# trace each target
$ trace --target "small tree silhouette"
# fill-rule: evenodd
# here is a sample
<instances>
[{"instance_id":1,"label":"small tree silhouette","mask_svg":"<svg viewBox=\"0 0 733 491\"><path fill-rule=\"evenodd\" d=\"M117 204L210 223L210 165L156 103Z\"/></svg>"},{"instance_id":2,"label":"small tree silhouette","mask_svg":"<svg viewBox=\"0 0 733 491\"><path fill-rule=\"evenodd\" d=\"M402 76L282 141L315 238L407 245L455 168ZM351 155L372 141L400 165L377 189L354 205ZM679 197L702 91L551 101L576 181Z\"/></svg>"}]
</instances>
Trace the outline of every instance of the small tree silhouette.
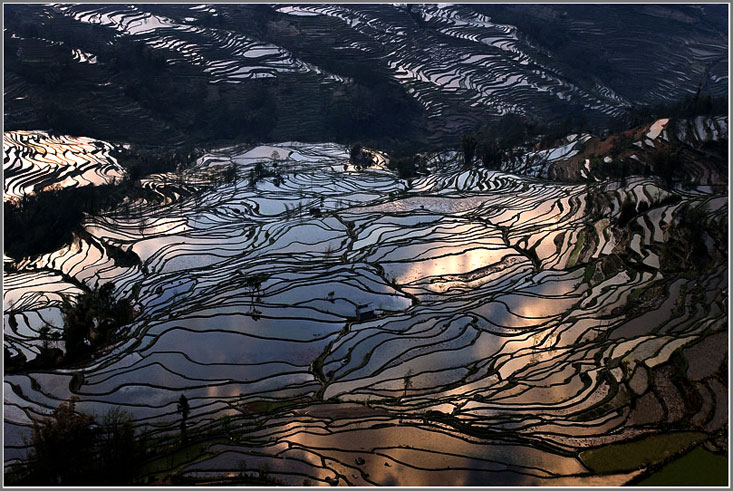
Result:
<instances>
[{"instance_id":1,"label":"small tree silhouette","mask_svg":"<svg viewBox=\"0 0 733 491\"><path fill-rule=\"evenodd\" d=\"M407 391L413 387L412 376L412 371L410 368L405 376L404 376L403 381L404 391L403 398L407 396Z\"/></svg>"},{"instance_id":2,"label":"small tree silhouette","mask_svg":"<svg viewBox=\"0 0 733 491\"><path fill-rule=\"evenodd\" d=\"M147 227L147 216L142 216L138 224L138 231L143 238L145 235L145 231Z\"/></svg>"},{"instance_id":3,"label":"small tree silhouette","mask_svg":"<svg viewBox=\"0 0 733 491\"><path fill-rule=\"evenodd\" d=\"M471 166L473 162L477 145L477 139L472 135L465 135L462 139L461 143L463 152L464 164L467 167Z\"/></svg>"},{"instance_id":4,"label":"small tree silhouette","mask_svg":"<svg viewBox=\"0 0 733 491\"><path fill-rule=\"evenodd\" d=\"M219 418L219 422L222 430L224 434L230 440L234 441L235 439L233 432L233 428L232 419L230 415L226 414Z\"/></svg>"},{"instance_id":5,"label":"small tree silhouette","mask_svg":"<svg viewBox=\"0 0 733 491\"><path fill-rule=\"evenodd\" d=\"M182 415L181 423L180 424L182 439L184 443L187 442L186 424L190 408L188 400L184 394L182 394L179 399L177 406L177 412Z\"/></svg>"},{"instance_id":6,"label":"small tree silhouette","mask_svg":"<svg viewBox=\"0 0 733 491\"><path fill-rule=\"evenodd\" d=\"M263 273L258 273L246 276L244 280L244 285L249 292L251 300L250 309L250 313L255 321L259 319L258 312L255 308L255 300L259 301L261 298L261 288L263 283L268 280L269 276Z\"/></svg>"}]
</instances>

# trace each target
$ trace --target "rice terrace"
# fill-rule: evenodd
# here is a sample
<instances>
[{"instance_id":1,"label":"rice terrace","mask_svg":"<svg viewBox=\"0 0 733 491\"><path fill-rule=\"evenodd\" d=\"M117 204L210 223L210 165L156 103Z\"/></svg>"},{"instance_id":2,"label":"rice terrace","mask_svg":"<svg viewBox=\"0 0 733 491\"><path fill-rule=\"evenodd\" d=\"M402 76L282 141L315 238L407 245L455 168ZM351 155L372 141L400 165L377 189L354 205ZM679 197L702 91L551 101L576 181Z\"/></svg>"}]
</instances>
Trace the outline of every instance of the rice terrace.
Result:
<instances>
[{"instance_id":1,"label":"rice terrace","mask_svg":"<svg viewBox=\"0 0 733 491\"><path fill-rule=\"evenodd\" d=\"M725 486L729 484L728 247L728 5L696 4L42 4L5 3L4 8L3 260L4 352L4 486L12 486Z\"/></svg>"}]
</instances>

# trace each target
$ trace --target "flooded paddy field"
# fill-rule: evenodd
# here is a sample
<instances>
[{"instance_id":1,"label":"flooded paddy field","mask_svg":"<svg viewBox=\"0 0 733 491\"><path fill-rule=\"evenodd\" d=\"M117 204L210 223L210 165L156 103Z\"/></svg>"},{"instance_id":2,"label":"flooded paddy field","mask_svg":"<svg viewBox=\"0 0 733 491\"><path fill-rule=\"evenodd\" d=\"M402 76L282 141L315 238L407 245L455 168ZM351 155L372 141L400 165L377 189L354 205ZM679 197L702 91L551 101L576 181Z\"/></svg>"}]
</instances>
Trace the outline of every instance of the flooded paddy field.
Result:
<instances>
[{"instance_id":1,"label":"flooded paddy field","mask_svg":"<svg viewBox=\"0 0 733 491\"><path fill-rule=\"evenodd\" d=\"M110 154L114 147L109 143L91 138L49 134L41 131L12 131L4 133L3 141L4 157L4 201L17 200L24 195L45 190L113 183L123 178L124 170Z\"/></svg>"},{"instance_id":2,"label":"flooded paddy field","mask_svg":"<svg viewBox=\"0 0 733 491\"><path fill-rule=\"evenodd\" d=\"M362 170L351 165L347 146L287 142L212 151L179 175L155 174L140 181L160 199L130 201L110 211L85 217L84 234L56 252L17 260L5 257L4 340L10 354L32 360L39 352L41 329L62 330L61 299L112 282L115 297L132 299L135 315L112 344L87 361L61 368L4 374L5 467L25 457L32 422L75 395L79 411L100 415L117 405L130 412L139 431L172 446L179 438L176 404L182 394L188 397L190 449L149 463L144 476L152 483L166 475L187 483L236 483L255 478L286 485L620 485L639 479L667 459L698 444L709 450L727 448L728 257L710 232L705 238L714 266L688 275L667 268L664 248L686 209L704 206L706 227L727 221L728 196L704 188L666 189L653 177L570 184L480 168L465 169L455 151L432 156L429 176L403 181L384 165L387 157L376 152L375 165ZM140 259L123 265L109 253L117 249ZM627 225L618 224L625 202L635 210ZM27 181L19 177L13 188L27 189ZM318 14L305 7L288 15ZM648 450L663 439L665 451ZM256 178L258 168L273 172Z\"/></svg>"}]
</instances>

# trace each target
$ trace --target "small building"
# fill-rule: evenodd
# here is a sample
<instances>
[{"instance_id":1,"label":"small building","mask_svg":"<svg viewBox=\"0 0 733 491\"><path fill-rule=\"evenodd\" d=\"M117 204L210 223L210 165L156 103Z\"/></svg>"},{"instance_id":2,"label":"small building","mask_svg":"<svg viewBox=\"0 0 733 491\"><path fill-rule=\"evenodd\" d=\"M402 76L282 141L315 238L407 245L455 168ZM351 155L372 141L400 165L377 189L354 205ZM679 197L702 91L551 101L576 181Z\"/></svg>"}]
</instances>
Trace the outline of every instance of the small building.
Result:
<instances>
[{"instance_id":1,"label":"small building","mask_svg":"<svg viewBox=\"0 0 733 491\"><path fill-rule=\"evenodd\" d=\"M376 314L374 306L371 304L362 304L357 306L356 311L356 316L357 320L362 321L369 320L375 318Z\"/></svg>"}]
</instances>

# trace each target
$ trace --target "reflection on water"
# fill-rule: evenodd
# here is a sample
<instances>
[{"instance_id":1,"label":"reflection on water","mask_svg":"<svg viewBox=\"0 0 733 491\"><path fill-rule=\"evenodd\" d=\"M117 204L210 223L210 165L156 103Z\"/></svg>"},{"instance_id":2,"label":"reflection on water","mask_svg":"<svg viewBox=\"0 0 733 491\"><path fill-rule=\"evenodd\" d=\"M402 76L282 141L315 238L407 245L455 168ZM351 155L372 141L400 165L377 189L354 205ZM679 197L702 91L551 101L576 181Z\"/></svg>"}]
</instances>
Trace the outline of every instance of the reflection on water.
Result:
<instances>
[{"instance_id":1,"label":"reflection on water","mask_svg":"<svg viewBox=\"0 0 733 491\"><path fill-rule=\"evenodd\" d=\"M165 204L141 203L86 220L87 236L72 248L25 263L19 273L6 273L6 305L16 312L5 317L6 346L35 357L27 338L45 322L44 309L58 308L62 294L75 290L56 270L92 286L114 280L117 295L133 295L139 313L119 343L84 366L28 375L6 375L6 428L15 447L27 433L30 415L47 412L74 393L82 397L78 407L100 414L120 404L151 432L176 427L175 402L184 392L191 402L191 423L215 436L222 415L231 415L238 440L213 447L205 460L182 467L189 476L253 475L265 469L283 483L301 485L305 477L318 484L481 485L616 485L628 482L635 473L594 476L576 456L581 449L637 437L666 422L664 413L640 426L629 419L637 396L665 397L657 370L674 355L726 324L727 308L692 308L688 279L659 290L660 301L631 316L628 303L635 291L666 279L660 274L625 268L598 279L593 261L608 254L605 240L580 239L585 223L585 187L555 185L485 170L449 171L413 181L416 196L384 168L343 171L346 148L290 143L251 149L243 156L235 148L204 157L187 178L208 185L199 197L174 192L178 183L157 182L177 198ZM252 166L278 151L280 165L294 170L279 187L264 183L253 188L242 181ZM143 264L120 267L101 243L135 250ZM701 280L713 294L707 303L717 305L724 280L719 271ZM638 368L656 386L634 393L628 382ZM220 183L215 175L231 163L238 165L239 182ZM70 389L71 374L83 373L82 385ZM246 281L256 274L265 278L256 289ZM5 459L17 459L21 449L14 447ZM648 249L652 241L641 237L638 247Z\"/></svg>"},{"instance_id":2,"label":"reflection on water","mask_svg":"<svg viewBox=\"0 0 733 491\"><path fill-rule=\"evenodd\" d=\"M125 171L111 154L114 145L103 141L85 137L74 137L63 135L51 135L47 132L18 130L4 132L3 143L4 163L3 167L4 183L4 201L14 201L27 194L31 194L38 190L106 184L121 180L125 176Z\"/></svg>"}]
</instances>

